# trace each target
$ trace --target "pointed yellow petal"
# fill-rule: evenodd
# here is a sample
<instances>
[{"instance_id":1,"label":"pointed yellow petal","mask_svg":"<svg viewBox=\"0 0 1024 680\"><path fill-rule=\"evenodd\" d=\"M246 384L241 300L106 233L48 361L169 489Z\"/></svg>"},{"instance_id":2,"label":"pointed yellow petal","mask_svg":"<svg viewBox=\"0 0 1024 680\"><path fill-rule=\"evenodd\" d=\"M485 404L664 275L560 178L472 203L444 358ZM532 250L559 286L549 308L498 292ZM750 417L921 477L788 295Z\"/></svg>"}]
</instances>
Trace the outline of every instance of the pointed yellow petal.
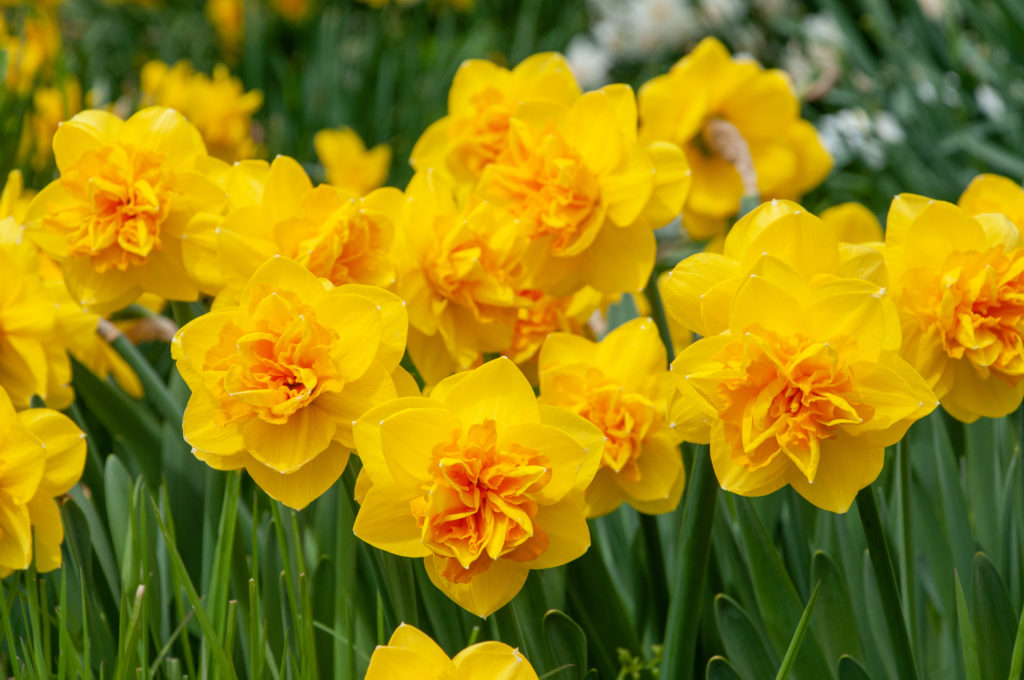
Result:
<instances>
[{"instance_id":1,"label":"pointed yellow petal","mask_svg":"<svg viewBox=\"0 0 1024 680\"><path fill-rule=\"evenodd\" d=\"M273 468L264 465L250 457L246 462L246 470L256 483L271 497L296 510L300 510L324 493L339 479L347 464L350 452L346 447L333 442L328 448L297 470L284 475Z\"/></svg>"},{"instance_id":2,"label":"pointed yellow petal","mask_svg":"<svg viewBox=\"0 0 1024 680\"><path fill-rule=\"evenodd\" d=\"M529 573L529 568L523 564L505 559L500 559L490 565L486 571L473 577L469 583L455 583L440 575L436 557L426 557L424 563L427 573L432 583L454 601L468 611L478 616L485 618L512 600L522 587Z\"/></svg>"}]
</instances>

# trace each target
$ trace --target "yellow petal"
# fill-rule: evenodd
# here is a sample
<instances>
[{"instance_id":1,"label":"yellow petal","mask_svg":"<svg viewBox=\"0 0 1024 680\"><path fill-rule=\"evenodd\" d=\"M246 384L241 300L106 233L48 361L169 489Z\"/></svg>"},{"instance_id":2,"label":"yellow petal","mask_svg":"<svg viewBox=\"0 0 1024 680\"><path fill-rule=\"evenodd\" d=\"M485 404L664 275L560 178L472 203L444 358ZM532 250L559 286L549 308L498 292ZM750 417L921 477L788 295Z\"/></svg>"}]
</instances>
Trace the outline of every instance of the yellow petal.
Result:
<instances>
[{"instance_id":1,"label":"yellow petal","mask_svg":"<svg viewBox=\"0 0 1024 680\"><path fill-rule=\"evenodd\" d=\"M200 385L196 385L185 409L182 426L185 439L192 447L221 456L230 456L245 449L245 443L237 423L218 425L216 421L217 401Z\"/></svg>"},{"instance_id":2,"label":"yellow petal","mask_svg":"<svg viewBox=\"0 0 1024 680\"><path fill-rule=\"evenodd\" d=\"M10 498L4 495L0 495L0 567L11 569L25 569L29 567L31 561L32 547L32 537L30 525L30 515L26 505L12 503Z\"/></svg>"},{"instance_id":3,"label":"yellow petal","mask_svg":"<svg viewBox=\"0 0 1024 680\"><path fill-rule=\"evenodd\" d=\"M497 641L489 641L476 644L464 650L455 656L453 661L458 671L460 679L471 680L537 680L537 674L529 662L520 654L519 650Z\"/></svg>"},{"instance_id":4,"label":"yellow petal","mask_svg":"<svg viewBox=\"0 0 1024 680\"><path fill-rule=\"evenodd\" d=\"M629 480L620 475L616 476L617 482L626 495L628 501L664 501L669 499L679 476L684 473L680 450L666 437L653 436L644 441L642 450L636 461L640 473L637 481Z\"/></svg>"},{"instance_id":5,"label":"yellow petal","mask_svg":"<svg viewBox=\"0 0 1024 680\"><path fill-rule=\"evenodd\" d=\"M86 442L84 433L70 418L54 410L41 408L27 410L18 414L18 421L44 443L46 460L44 474L39 486L39 492L52 497L67 493L81 478L86 456Z\"/></svg>"},{"instance_id":6,"label":"yellow petal","mask_svg":"<svg viewBox=\"0 0 1024 680\"><path fill-rule=\"evenodd\" d=\"M587 488L598 469L602 458L605 441L604 433L594 424L582 417L563 408L544 404L539 405L541 422L556 428L572 437L584 450L584 458L576 476L576 490L581 491Z\"/></svg>"},{"instance_id":7,"label":"yellow petal","mask_svg":"<svg viewBox=\"0 0 1024 680\"><path fill-rule=\"evenodd\" d=\"M439 666L431 659L423 657L413 651L399 648L378 646L371 657L364 680L394 680L400 678L415 678L419 680L445 680L451 676L452 671L450 667L451 662L447 661L448 666Z\"/></svg>"},{"instance_id":8,"label":"yellow petal","mask_svg":"<svg viewBox=\"0 0 1024 680\"><path fill-rule=\"evenodd\" d=\"M529 573L529 568L523 564L505 559L500 559L491 564L487 570L473 577L469 583L456 583L449 580L439 573L439 566L436 562L439 558L433 556L425 558L424 565L430 581L451 599L468 611L480 617L486 617L512 600L522 587Z\"/></svg>"},{"instance_id":9,"label":"yellow petal","mask_svg":"<svg viewBox=\"0 0 1024 680\"><path fill-rule=\"evenodd\" d=\"M343 292L367 298L376 304L380 309L382 323L381 328L381 341L376 357L381 364L389 370L397 366L405 352L408 328L408 317L405 303L396 295L377 286L354 284L348 284L340 288Z\"/></svg>"},{"instance_id":10,"label":"yellow petal","mask_svg":"<svg viewBox=\"0 0 1024 680\"><path fill-rule=\"evenodd\" d=\"M525 423L510 426L499 433L498 444L500 450L508 450L509 445L519 445L538 452L545 457L551 473L551 478L547 485L533 496L539 503L550 504L562 500L577 484L577 476L583 465L587 455L583 447L570 436L553 426L536 423Z\"/></svg>"},{"instance_id":11,"label":"yellow petal","mask_svg":"<svg viewBox=\"0 0 1024 680\"><path fill-rule=\"evenodd\" d=\"M338 424L325 413L314 408L305 407L290 415L286 424L273 424L254 417L241 428L246 447L252 456L257 461L282 473L289 473L297 470L325 451L332 442Z\"/></svg>"},{"instance_id":12,"label":"yellow petal","mask_svg":"<svg viewBox=\"0 0 1024 680\"><path fill-rule=\"evenodd\" d=\"M455 412L465 426L495 420L499 428L521 423L538 423L540 418L535 394L527 379L511 360L501 356L474 370L452 387L444 399L445 406Z\"/></svg>"},{"instance_id":13,"label":"yellow petal","mask_svg":"<svg viewBox=\"0 0 1024 680\"><path fill-rule=\"evenodd\" d=\"M408 650L429 661L438 668L450 667L451 661L441 648L427 635L413 626L403 623L396 628L388 642L388 646Z\"/></svg>"},{"instance_id":14,"label":"yellow petal","mask_svg":"<svg viewBox=\"0 0 1024 680\"><path fill-rule=\"evenodd\" d=\"M553 504L540 506L533 520L548 536L548 546L546 551L533 560L523 563L532 569L539 569L559 566L567 563L579 557L586 552L590 545L590 536L582 501L581 494L574 493Z\"/></svg>"},{"instance_id":15,"label":"yellow petal","mask_svg":"<svg viewBox=\"0 0 1024 680\"><path fill-rule=\"evenodd\" d=\"M332 443L309 462L293 472L282 474L275 469L264 465L250 457L246 462L246 470L253 479L269 496L294 509L300 510L324 493L339 479L347 464L350 452L346 447L336 443Z\"/></svg>"},{"instance_id":16,"label":"yellow petal","mask_svg":"<svg viewBox=\"0 0 1024 680\"><path fill-rule=\"evenodd\" d=\"M34 558L37 571L44 573L60 568L62 562L61 545L63 541L64 531L59 509L53 498L48 495L40 495L35 498L27 505L34 536Z\"/></svg>"},{"instance_id":17,"label":"yellow petal","mask_svg":"<svg viewBox=\"0 0 1024 680\"><path fill-rule=\"evenodd\" d=\"M789 469L788 480L795 490L810 502L822 509L837 513L846 512L860 490L875 480L882 469L885 450L881 447L869 447L857 438L840 435L821 442L820 460L813 484L793 466Z\"/></svg>"},{"instance_id":18,"label":"yellow petal","mask_svg":"<svg viewBox=\"0 0 1024 680\"><path fill-rule=\"evenodd\" d=\"M721 424L712 428L710 453L713 466L720 485L724 490L745 496L760 496L770 494L785 485L790 471L796 469L785 455L777 454L771 462L759 468L750 470L734 461L730 444L724 437Z\"/></svg>"},{"instance_id":19,"label":"yellow petal","mask_svg":"<svg viewBox=\"0 0 1024 680\"><path fill-rule=\"evenodd\" d=\"M422 531L418 526L410 508L410 501L420 494L417 490L410 491L406 488L391 484L378 485L374 484L367 492L363 500L354 524L353 531L360 539L381 550L405 557L428 557L432 551L422 543Z\"/></svg>"},{"instance_id":20,"label":"yellow petal","mask_svg":"<svg viewBox=\"0 0 1024 680\"><path fill-rule=\"evenodd\" d=\"M841 241L849 243L860 243L877 242L883 239L881 226L877 217L865 206L856 202L846 202L827 209L820 214L821 219L833 229L837 237Z\"/></svg>"},{"instance_id":21,"label":"yellow petal","mask_svg":"<svg viewBox=\"0 0 1024 680\"><path fill-rule=\"evenodd\" d=\"M437 408L437 402L424 397L403 397L392 400L372 409L358 419L353 429L357 452L363 464L362 470L368 474L374 484L385 484L395 482L381 447L381 425L386 418L405 409Z\"/></svg>"},{"instance_id":22,"label":"yellow petal","mask_svg":"<svg viewBox=\"0 0 1024 680\"><path fill-rule=\"evenodd\" d=\"M656 253L656 242L653 232L641 226L618 227L606 225L597 235L592 245L581 256L580 269L583 282L605 293L639 292L645 285L653 269Z\"/></svg>"},{"instance_id":23,"label":"yellow petal","mask_svg":"<svg viewBox=\"0 0 1024 680\"><path fill-rule=\"evenodd\" d=\"M598 470L591 483L587 488L585 494L585 507L586 517L593 518L604 516L616 510L624 500L624 495L616 480L617 474L609 468L602 467Z\"/></svg>"},{"instance_id":24,"label":"yellow petal","mask_svg":"<svg viewBox=\"0 0 1024 680\"><path fill-rule=\"evenodd\" d=\"M328 291L315 306L317 322L329 328L338 329L339 333L332 341L332 357L340 375L347 383L357 380L367 371L377 355L381 344L384 323L379 305L369 297L347 292L344 287Z\"/></svg>"},{"instance_id":25,"label":"yellow petal","mask_svg":"<svg viewBox=\"0 0 1024 680\"><path fill-rule=\"evenodd\" d=\"M449 442L463 431L463 425L453 413L446 408L414 408L402 410L385 417L380 423L380 445L391 475L401 488L417 488L422 484L429 484L433 477L433 452L436 446L445 442Z\"/></svg>"},{"instance_id":26,"label":"yellow petal","mask_svg":"<svg viewBox=\"0 0 1024 680\"><path fill-rule=\"evenodd\" d=\"M638 387L648 381L651 375L666 370L668 363L665 348L661 341L657 327L650 317L640 317L623 324L605 336L597 346L595 362L605 375L615 380L627 388Z\"/></svg>"}]
</instances>

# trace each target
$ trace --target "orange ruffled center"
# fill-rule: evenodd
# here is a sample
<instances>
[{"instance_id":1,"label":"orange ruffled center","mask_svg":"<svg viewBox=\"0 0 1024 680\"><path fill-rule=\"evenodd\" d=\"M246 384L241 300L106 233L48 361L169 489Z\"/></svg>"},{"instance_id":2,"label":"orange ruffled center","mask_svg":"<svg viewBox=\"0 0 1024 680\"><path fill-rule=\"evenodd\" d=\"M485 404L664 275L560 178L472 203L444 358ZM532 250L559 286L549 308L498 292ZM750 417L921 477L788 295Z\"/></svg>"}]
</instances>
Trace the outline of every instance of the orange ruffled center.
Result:
<instances>
[{"instance_id":1,"label":"orange ruffled center","mask_svg":"<svg viewBox=\"0 0 1024 680\"><path fill-rule=\"evenodd\" d=\"M462 431L454 431L450 439L434 447L431 470L433 482L427 495L411 501L411 510L422 530L422 542L444 560L442 575L452 581L466 583L500 557L524 562L535 558L547 549L548 537L533 521L538 511L538 504L530 497L550 483L551 475L546 458L535 450L513 443L499 447L496 423L491 419Z\"/></svg>"},{"instance_id":2,"label":"orange ruffled center","mask_svg":"<svg viewBox=\"0 0 1024 680\"><path fill-rule=\"evenodd\" d=\"M75 166L61 174L61 184L75 200L71 205L61 207L45 220L46 227L66 237L69 257L91 256L94 268L101 273L115 268L124 271L130 267L146 264L152 251L161 249L161 226L169 214L171 204L178 195L172 177L164 168L164 156L155 150L137 149L125 144L115 144L86 152Z\"/></svg>"},{"instance_id":3,"label":"orange ruffled center","mask_svg":"<svg viewBox=\"0 0 1024 680\"><path fill-rule=\"evenodd\" d=\"M637 461L642 452L644 440L660 426L661 420L652 402L643 395L625 390L622 386L606 377L597 368L589 368L583 378L566 374L558 378L563 382L558 392L578 395L574 402L562 405L596 425L605 434L605 443L601 465L633 482L641 481L642 475Z\"/></svg>"},{"instance_id":4,"label":"orange ruffled center","mask_svg":"<svg viewBox=\"0 0 1024 680\"><path fill-rule=\"evenodd\" d=\"M572 297L554 297L537 290L519 291L519 298L530 303L517 309L517 318L514 325L512 343L506 354L516 362L521 363L534 357L549 334L556 331L572 332L580 330L580 324L572 323L566 314Z\"/></svg>"},{"instance_id":5,"label":"orange ruffled center","mask_svg":"<svg viewBox=\"0 0 1024 680\"><path fill-rule=\"evenodd\" d=\"M589 243L600 226L598 218L601 195L598 179L585 165L580 155L553 129L538 130L518 124L509 138L508 147L488 170L481 191L487 198L496 198L513 214L523 222L525 233L531 238L550 237L550 249L553 254L572 254L579 242Z\"/></svg>"},{"instance_id":6,"label":"orange ruffled center","mask_svg":"<svg viewBox=\"0 0 1024 680\"><path fill-rule=\"evenodd\" d=\"M917 269L908 272L910 280L905 288L904 298L920 319L937 330L947 356L956 359L966 358L985 376L990 370L1011 384L1017 384L1024 371L1024 248L1009 253L1001 246L984 251L957 252L950 255L940 271Z\"/></svg>"},{"instance_id":7,"label":"orange ruffled center","mask_svg":"<svg viewBox=\"0 0 1024 680\"><path fill-rule=\"evenodd\" d=\"M383 234L384 226L377 220L382 219L361 209L357 200L347 202L319 223L303 218L295 218L278 225L278 230L286 239L284 254L300 263L317 276L330 280L333 284L360 283L385 287L394 281L394 270L387 255L387 246Z\"/></svg>"},{"instance_id":8,"label":"orange ruffled center","mask_svg":"<svg viewBox=\"0 0 1024 680\"><path fill-rule=\"evenodd\" d=\"M757 469L769 464L782 452L797 466L810 482L814 481L820 456L821 441L834 437L838 428L846 424L857 424L873 418L874 408L863 402L855 384L853 374L842 356L857 343L852 338L840 337L827 342L813 341L800 335L783 337L762 329L753 329L742 338L726 346L716 358L724 364L718 387L719 415L724 425L724 434L735 462L749 469Z\"/></svg>"},{"instance_id":9,"label":"orange ruffled center","mask_svg":"<svg viewBox=\"0 0 1024 680\"><path fill-rule=\"evenodd\" d=\"M295 413L311 403L324 391L339 391L344 384L335 364L331 348L337 337L337 332L317 322L314 310L291 294L268 291L255 306L245 328L230 322L222 329L219 341L207 354L203 372L220 379L213 392L219 396L218 425L254 416L272 424L283 424Z\"/></svg>"},{"instance_id":10,"label":"orange ruffled center","mask_svg":"<svg viewBox=\"0 0 1024 680\"><path fill-rule=\"evenodd\" d=\"M449 152L452 156L449 163L456 171L461 167L469 171L474 178L479 176L485 168L496 160L507 143L507 135L512 109L505 97L498 88L485 88L471 96L470 103L475 112L471 115L461 116L450 123L449 129L456 138Z\"/></svg>"},{"instance_id":11,"label":"orange ruffled center","mask_svg":"<svg viewBox=\"0 0 1024 680\"><path fill-rule=\"evenodd\" d=\"M505 270L482 239L463 226L457 226L448 230L445 240L435 251L427 254L421 261L426 278L435 294L432 311L437 316L441 316L449 301L460 307L471 310L476 319L489 321L502 318L505 310L514 303L514 291L509 283L517 272Z\"/></svg>"}]
</instances>

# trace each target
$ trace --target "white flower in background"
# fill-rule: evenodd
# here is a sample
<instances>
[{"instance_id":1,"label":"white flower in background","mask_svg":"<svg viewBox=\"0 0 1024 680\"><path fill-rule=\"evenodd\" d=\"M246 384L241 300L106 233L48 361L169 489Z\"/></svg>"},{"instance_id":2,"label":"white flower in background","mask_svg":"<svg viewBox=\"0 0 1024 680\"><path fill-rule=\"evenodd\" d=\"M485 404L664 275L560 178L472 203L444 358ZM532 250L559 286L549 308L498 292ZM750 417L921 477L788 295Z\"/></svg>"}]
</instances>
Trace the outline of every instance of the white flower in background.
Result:
<instances>
[{"instance_id":1,"label":"white flower in background","mask_svg":"<svg viewBox=\"0 0 1024 680\"><path fill-rule=\"evenodd\" d=\"M870 168L874 170L882 169L886 163L886 147L898 145L904 141L905 133L898 119L889 111L881 111L873 117L862 108L849 108L821 117L818 121L819 135L824 145L833 157L837 166L843 166L857 159L861 160Z\"/></svg>"},{"instance_id":2,"label":"white flower in background","mask_svg":"<svg viewBox=\"0 0 1024 680\"><path fill-rule=\"evenodd\" d=\"M701 13L709 24L720 24L729 23L741 19L746 15L747 11L746 3L741 0L700 0L699 3Z\"/></svg>"},{"instance_id":3,"label":"white flower in background","mask_svg":"<svg viewBox=\"0 0 1024 680\"><path fill-rule=\"evenodd\" d=\"M994 121L1002 119L1006 113L1006 106L1001 96L994 88L987 84L982 84L977 87L974 94L977 105L982 114Z\"/></svg>"},{"instance_id":4,"label":"white flower in background","mask_svg":"<svg viewBox=\"0 0 1024 680\"><path fill-rule=\"evenodd\" d=\"M599 18L592 31L595 42L613 56L631 59L643 59L659 51L680 48L687 42L696 38L702 31L693 9L686 0L635 0L629 1L597 0L593 4L596 13ZM739 0L719 0L733 3Z\"/></svg>"},{"instance_id":5,"label":"white flower in background","mask_svg":"<svg viewBox=\"0 0 1024 680\"><path fill-rule=\"evenodd\" d=\"M613 62L611 54L585 35L577 35L570 42L566 51L566 57L572 71L580 85L587 90L596 89L608 83L610 78L609 73Z\"/></svg>"}]
</instances>

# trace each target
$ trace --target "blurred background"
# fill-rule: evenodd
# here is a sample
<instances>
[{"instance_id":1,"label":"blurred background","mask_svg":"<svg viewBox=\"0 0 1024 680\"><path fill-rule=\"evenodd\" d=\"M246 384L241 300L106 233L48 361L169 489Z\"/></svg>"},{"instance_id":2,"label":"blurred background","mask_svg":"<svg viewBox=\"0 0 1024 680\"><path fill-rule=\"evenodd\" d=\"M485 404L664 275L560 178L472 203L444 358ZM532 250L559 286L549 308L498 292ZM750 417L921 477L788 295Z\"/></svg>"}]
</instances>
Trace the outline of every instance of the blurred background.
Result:
<instances>
[{"instance_id":1,"label":"blurred background","mask_svg":"<svg viewBox=\"0 0 1024 680\"><path fill-rule=\"evenodd\" d=\"M171 65L187 59L196 72L211 74L220 63L249 90L261 91L262 101L251 119L256 157L289 154L303 161L316 179L325 177L313 151L313 135L320 129L350 125L370 146L386 142L393 151L388 182L402 187L411 175L407 157L420 132L445 112L447 89L461 60L483 57L511 65L540 50L564 51L585 88L623 81L636 87L668 68L706 35L718 36L734 51L787 71L836 163L830 179L804 201L811 210L847 200L859 200L881 215L896 192L909 191L952 200L980 170L1024 178L1022 117L1013 114L1024 101L1024 3L1008 0L611 0L549 2L544 0L135 0L36 0L26 3L1 0L0 72L6 73L0 106L0 171L22 168L28 187L39 187L54 176L48 138L57 122L84 106L106 106L125 116L145 101L140 73L153 58Z\"/></svg>"}]
</instances>

